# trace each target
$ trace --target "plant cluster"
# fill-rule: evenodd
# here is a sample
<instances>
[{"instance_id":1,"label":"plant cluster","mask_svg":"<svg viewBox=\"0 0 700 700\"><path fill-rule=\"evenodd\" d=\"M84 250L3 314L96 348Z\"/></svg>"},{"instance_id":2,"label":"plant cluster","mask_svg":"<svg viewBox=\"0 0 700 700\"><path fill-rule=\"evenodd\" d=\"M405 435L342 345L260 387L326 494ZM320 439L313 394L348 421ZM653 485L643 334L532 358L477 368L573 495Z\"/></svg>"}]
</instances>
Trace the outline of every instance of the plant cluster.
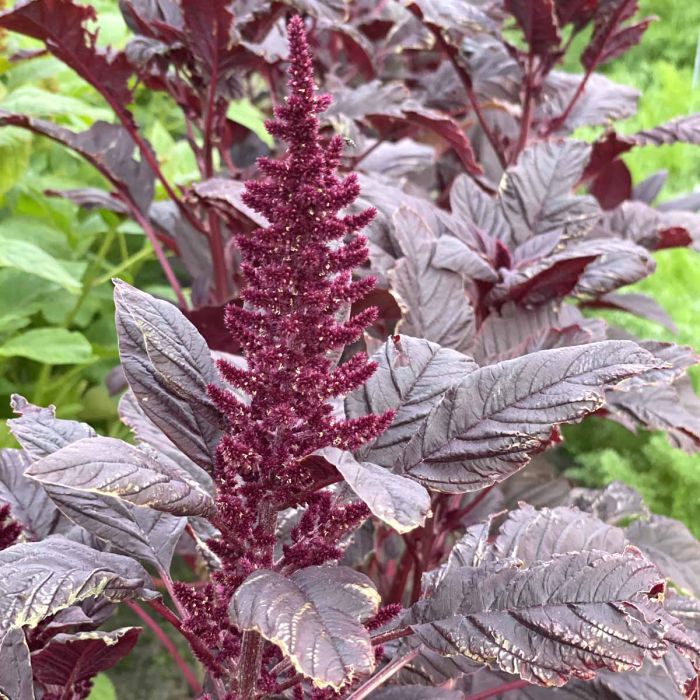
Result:
<instances>
[{"instance_id":1,"label":"plant cluster","mask_svg":"<svg viewBox=\"0 0 700 700\"><path fill-rule=\"evenodd\" d=\"M634 0L465 3L449 0L385 2L123 1L121 6L135 37L121 53L100 48L86 26L94 11L66 0L29 0L0 16L0 26L37 38L103 95L120 123L98 123L80 134L27 115L3 112L0 121L56 139L81 154L106 177L112 189L63 192L70 199L132 217L147 233L182 308L116 280L114 297L121 364L128 387L119 408L136 444L108 437L15 395L10 428L21 447L0 452L0 694L14 700L87 698L93 678L132 651L141 628L100 629L122 601L167 642L159 625L170 625L190 644L197 671L169 647L194 696L203 700L404 698L697 697L700 662L700 545L679 521L651 515L638 494L618 482L601 491L575 489L550 474L542 454L562 441L560 427L594 414L630 427L663 428L672 444L689 452L700 447L700 411L684 372L699 359L689 347L624 338L590 313L614 307L668 324L666 313L648 297L618 291L653 272L655 249L695 245L699 220L688 198L654 209L658 178L634 186L620 156L634 147L699 139L696 115L624 137L610 128L590 145L568 137L581 124L606 125L633 112L637 95L594 71L638 41L650 20L634 20ZM169 182L129 109L134 77L180 107L203 180L179 191ZM266 128L280 148L273 151L228 118L231 101L241 96L275 108ZM574 39L590 28L579 77L555 70ZM177 253L190 273L193 310L163 246ZM193 569L187 581L174 580L170 567L176 554ZM281 95L279 72L289 62L288 92ZM334 99L316 90L315 69ZM153 203L156 178L167 198ZM255 171L247 160L262 149Z\"/></svg>"}]
</instances>

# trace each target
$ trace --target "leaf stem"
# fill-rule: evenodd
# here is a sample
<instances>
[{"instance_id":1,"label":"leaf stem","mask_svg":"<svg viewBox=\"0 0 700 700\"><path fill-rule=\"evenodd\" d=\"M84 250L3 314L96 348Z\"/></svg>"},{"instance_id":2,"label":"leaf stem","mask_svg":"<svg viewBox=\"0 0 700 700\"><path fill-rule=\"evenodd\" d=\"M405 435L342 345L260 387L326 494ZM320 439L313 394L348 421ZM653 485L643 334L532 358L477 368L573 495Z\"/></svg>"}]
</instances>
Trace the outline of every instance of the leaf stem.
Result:
<instances>
[{"instance_id":1,"label":"leaf stem","mask_svg":"<svg viewBox=\"0 0 700 700\"><path fill-rule=\"evenodd\" d=\"M400 628L383 633L376 636L372 637L372 644L376 646L377 645L383 644L393 640L409 636L413 634L413 630L409 627L403 627L405 628Z\"/></svg>"},{"instance_id":2,"label":"leaf stem","mask_svg":"<svg viewBox=\"0 0 700 700\"><path fill-rule=\"evenodd\" d=\"M419 647L402 657L395 659L376 674L369 679L348 696L347 700L362 700L365 698L384 683L402 668L409 663L419 655L421 651L421 647Z\"/></svg>"},{"instance_id":3,"label":"leaf stem","mask_svg":"<svg viewBox=\"0 0 700 700\"><path fill-rule=\"evenodd\" d=\"M154 619L135 601L127 601L128 607L150 628L161 643L167 650L180 670L184 679L188 684L195 695L200 695L203 690L196 676L179 652L175 645Z\"/></svg>"},{"instance_id":4,"label":"leaf stem","mask_svg":"<svg viewBox=\"0 0 700 700\"><path fill-rule=\"evenodd\" d=\"M522 680L517 680L489 689L488 689L472 695L466 696L463 700L486 700L493 697L504 694L512 690L516 690L530 685L528 681Z\"/></svg>"}]
</instances>

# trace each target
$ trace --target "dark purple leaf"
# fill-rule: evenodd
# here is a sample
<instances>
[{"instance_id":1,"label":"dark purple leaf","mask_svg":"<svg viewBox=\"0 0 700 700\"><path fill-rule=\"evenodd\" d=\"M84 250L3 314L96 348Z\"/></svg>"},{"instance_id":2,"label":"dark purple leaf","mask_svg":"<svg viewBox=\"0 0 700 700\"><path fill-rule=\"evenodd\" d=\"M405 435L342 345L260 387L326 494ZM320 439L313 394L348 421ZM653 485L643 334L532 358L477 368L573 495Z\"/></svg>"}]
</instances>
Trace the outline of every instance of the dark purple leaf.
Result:
<instances>
[{"instance_id":1,"label":"dark purple leaf","mask_svg":"<svg viewBox=\"0 0 700 700\"><path fill-rule=\"evenodd\" d=\"M160 462L155 454L151 455L120 440L102 437L79 440L32 464L24 473L48 487L57 486L87 493L116 497L136 506L141 506L176 515L209 516L215 511L214 500L192 480L187 473L172 462Z\"/></svg>"},{"instance_id":2,"label":"dark purple leaf","mask_svg":"<svg viewBox=\"0 0 700 700\"><path fill-rule=\"evenodd\" d=\"M0 634L0 696L9 700L34 700L35 696L34 691L30 654L24 632L20 629L11 629Z\"/></svg>"},{"instance_id":3,"label":"dark purple leaf","mask_svg":"<svg viewBox=\"0 0 700 700\"><path fill-rule=\"evenodd\" d=\"M409 442L397 464L399 469L432 489L455 493L479 490L505 479L524 467L532 454L542 450L552 440L552 432L558 424L577 421L605 404L604 388L659 364L651 355L630 341L607 341L578 347L546 350L477 370L466 377L461 383L450 388L424 421Z\"/></svg>"},{"instance_id":4,"label":"dark purple leaf","mask_svg":"<svg viewBox=\"0 0 700 700\"><path fill-rule=\"evenodd\" d=\"M539 56L546 56L559 46L561 39L555 11L555 0L506 0L505 5L506 10L512 14L523 33L531 54Z\"/></svg>"},{"instance_id":5,"label":"dark purple leaf","mask_svg":"<svg viewBox=\"0 0 700 700\"><path fill-rule=\"evenodd\" d=\"M638 9L638 0L607 0L599 3L595 14L593 34L588 45L582 53L581 60L583 67L590 71L624 53L637 44L651 22L653 18L647 18L637 23L625 26L624 22L632 16Z\"/></svg>"},{"instance_id":6,"label":"dark purple leaf","mask_svg":"<svg viewBox=\"0 0 700 700\"><path fill-rule=\"evenodd\" d=\"M663 574L667 576L673 583L696 596L700 593L700 544L683 523L663 516L654 515L648 520L636 520L627 527L626 534L630 542L641 549L648 558L656 564Z\"/></svg>"},{"instance_id":7,"label":"dark purple leaf","mask_svg":"<svg viewBox=\"0 0 700 700\"><path fill-rule=\"evenodd\" d=\"M655 146L666 145L681 142L696 145L700 145L700 113L687 116L681 116L654 128L637 132L631 136L637 144L644 146L651 145Z\"/></svg>"},{"instance_id":8,"label":"dark purple leaf","mask_svg":"<svg viewBox=\"0 0 700 700\"><path fill-rule=\"evenodd\" d=\"M36 679L43 684L59 686L69 689L76 685L90 680L100 672L110 669L119 661L130 653L137 642L141 629L136 627L127 627L108 632L97 631L91 632L80 632L73 634L59 634L40 650L32 654L32 665Z\"/></svg>"},{"instance_id":9,"label":"dark purple leaf","mask_svg":"<svg viewBox=\"0 0 700 700\"><path fill-rule=\"evenodd\" d=\"M504 216L510 224L511 230L506 242L513 247L526 241L533 236L559 231L567 238L579 236L589 230L600 216L599 209L593 198L571 194L573 189L579 181L590 154L590 145L581 142L571 141L558 142L539 142L523 151L516 165L507 170L499 187L500 201Z\"/></svg>"},{"instance_id":10,"label":"dark purple leaf","mask_svg":"<svg viewBox=\"0 0 700 700\"><path fill-rule=\"evenodd\" d=\"M372 443L362 448L358 453L361 457L390 468L418 426L449 387L460 382L466 375L477 369L477 365L468 357L452 349L444 348L427 340L403 336L395 336L384 343L371 359L379 366L372 377L361 387L347 397L344 407L349 418L354 418L370 414L380 415L389 410L397 411L392 425Z\"/></svg>"},{"instance_id":11,"label":"dark purple leaf","mask_svg":"<svg viewBox=\"0 0 700 700\"><path fill-rule=\"evenodd\" d=\"M193 185L193 191L197 197L205 200L209 203L220 208L225 214L231 218L253 223L257 226L267 226L266 219L243 203L241 196L244 190L243 182L221 178L213 178Z\"/></svg>"},{"instance_id":12,"label":"dark purple leaf","mask_svg":"<svg viewBox=\"0 0 700 700\"><path fill-rule=\"evenodd\" d=\"M500 308L499 312L493 311L487 316L476 335L472 346L469 350L479 365L488 365L522 356L539 350L580 345L605 339L605 333L598 333L595 323L585 319L575 307L566 305L548 304L525 309L508 302Z\"/></svg>"},{"instance_id":13,"label":"dark purple leaf","mask_svg":"<svg viewBox=\"0 0 700 700\"><path fill-rule=\"evenodd\" d=\"M457 238L450 235L443 235L437 240L433 263L437 267L460 273L464 278L491 282L498 281L498 276L494 269L484 257L469 247Z\"/></svg>"},{"instance_id":14,"label":"dark purple leaf","mask_svg":"<svg viewBox=\"0 0 700 700\"><path fill-rule=\"evenodd\" d=\"M568 133L581 126L590 126L607 125L615 121L626 119L636 114L639 97L639 92L629 86L616 83L604 75L593 73L589 78L563 123L557 122L557 131ZM559 71L553 71L548 74L543 86L543 98L536 104L535 117L538 121L557 120L564 113L580 86L583 76Z\"/></svg>"},{"instance_id":15,"label":"dark purple leaf","mask_svg":"<svg viewBox=\"0 0 700 700\"><path fill-rule=\"evenodd\" d=\"M51 406L44 408L35 406L18 394L13 394L11 398L11 406L15 414L20 414L20 418L10 419L7 423L13 435L31 459L36 460L48 455L75 441L86 438L96 437L96 433L88 424L70 420L59 419L55 418L55 407Z\"/></svg>"},{"instance_id":16,"label":"dark purple leaf","mask_svg":"<svg viewBox=\"0 0 700 700\"><path fill-rule=\"evenodd\" d=\"M137 598L152 600L160 595L151 587L150 577L144 568L134 560L112 553L100 552L57 535L53 535L41 542L18 544L0 552L0 629L35 627L45 618L82 600L99 596L115 601Z\"/></svg>"},{"instance_id":17,"label":"dark purple leaf","mask_svg":"<svg viewBox=\"0 0 700 700\"><path fill-rule=\"evenodd\" d=\"M55 124L35 118L0 110L0 125L10 125L20 127L49 138L73 150L82 156L106 178L116 190L129 197L142 212L146 212L153 198L155 183L153 171L144 159L136 160L134 156L135 145L128 132L121 126L98 121L85 131L74 132Z\"/></svg>"},{"instance_id":18,"label":"dark purple leaf","mask_svg":"<svg viewBox=\"0 0 700 700\"><path fill-rule=\"evenodd\" d=\"M601 170L589 186L589 193L594 196L604 210L609 210L613 209L632 197L632 174L623 160L617 159Z\"/></svg>"},{"instance_id":19,"label":"dark purple leaf","mask_svg":"<svg viewBox=\"0 0 700 700\"><path fill-rule=\"evenodd\" d=\"M601 669L622 670L640 668L646 658L659 658L668 650L664 638L676 622L663 612L656 598L663 589L663 580L653 565L635 551L622 554L591 552L564 554L552 560L525 568L480 568L464 567L451 570L439 583L431 598L419 602L412 608L410 622L419 639L435 652L448 655L460 654L541 685L562 685L572 678L591 679ZM644 618L656 620L654 627L645 623Z\"/></svg>"},{"instance_id":20,"label":"dark purple leaf","mask_svg":"<svg viewBox=\"0 0 700 700\"><path fill-rule=\"evenodd\" d=\"M583 489L572 489L569 500L570 505L591 513L602 521L612 524L616 524L625 519L641 517L647 518L649 513L640 494L622 482L613 482L604 489L599 490Z\"/></svg>"},{"instance_id":21,"label":"dark purple leaf","mask_svg":"<svg viewBox=\"0 0 700 700\"><path fill-rule=\"evenodd\" d=\"M398 686L387 686L380 689L376 692L372 694L372 700L460 700L464 697L461 692L440 688L430 688L417 685L402 685Z\"/></svg>"},{"instance_id":22,"label":"dark purple leaf","mask_svg":"<svg viewBox=\"0 0 700 700\"><path fill-rule=\"evenodd\" d=\"M461 38L463 34L471 34L481 32L493 32L496 28L496 23L475 3L466 3L459 0L413 0L412 5L418 9L425 23L431 25L455 40Z\"/></svg>"},{"instance_id":23,"label":"dark purple leaf","mask_svg":"<svg viewBox=\"0 0 700 700\"><path fill-rule=\"evenodd\" d=\"M0 503L10 504L12 517L22 524L26 536L31 539L40 540L57 531L63 532L69 524L51 501L41 485L25 476L24 472L31 462L28 455L21 450L7 448L0 450Z\"/></svg>"},{"instance_id":24,"label":"dark purple leaf","mask_svg":"<svg viewBox=\"0 0 700 700\"><path fill-rule=\"evenodd\" d=\"M472 236L460 235L460 231L464 228L468 229L470 223L474 224L485 233L494 238L504 241L509 239L510 234L509 225L495 199L486 194L467 175L460 175L454 181L450 190L450 205L457 224L455 234L467 242L471 240Z\"/></svg>"},{"instance_id":25,"label":"dark purple leaf","mask_svg":"<svg viewBox=\"0 0 700 700\"><path fill-rule=\"evenodd\" d=\"M527 565L552 559L556 555L574 552L596 550L612 553L621 553L625 550L626 540L624 531L607 524L592 515L569 507L545 508L536 511L532 506L523 503L518 510L511 511L492 545L499 557L520 560Z\"/></svg>"},{"instance_id":26,"label":"dark purple leaf","mask_svg":"<svg viewBox=\"0 0 700 700\"><path fill-rule=\"evenodd\" d=\"M280 647L298 672L312 679L317 686L338 689L355 677L371 673L375 665L374 653L368 631L360 623L377 613L380 598L371 581L362 574L345 567L315 566L299 570L287 577L273 571L259 570L250 575L238 589L231 600L230 613L234 623L240 630L255 630L266 639Z\"/></svg>"},{"instance_id":27,"label":"dark purple leaf","mask_svg":"<svg viewBox=\"0 0 700 700\"><path fill-rule=\"evenodd\" d=\"M429 493L419 484L411 479L395 474L385 468L370 462L356 460L351 453L332 448L326 448L322 455L335 466L351 489L368 507L374 516L401 534L408 532L424 525L426 518L431 515L431 499Z\"/></svg>"},{"instance_id":28,"label":"dark purple leaf","mask_svg":"<svg viewBox=\"0 0 700 700\"><path fill-rule=\"evenodd\" d=\"M59 486L44 484L45 489L64 515L81 527L118 551L132 557L152 564L162 570L169 571L173 555L187 523L187 519L132 504L116 497Z\"/></svg>"},{"instance_id":29,"label":"dark purple leaf","mask_svg":"<svg viewBox=\"0 0 700 700\"><path fill-rule=\"evenodd\" d=\"M206 344L195 328L174 305L154 298L118 280L115 284L116 316L121 359L127 379L143 411L183 453L203 468L211 470L220 434L221 416L208 397L207 386L217 381L215 368Z\"/></svg>"},{"instance_id":30,"label":"dark purple leaf","mask_svg":"<svg viewBox=\"0 0 700 700\"><path fill-rule=\"evenodd\" d=\"M441 345L461 351L468 347L473 331L473 310L466 295L463 278L460 274L435 266L436 244L424 243L417 245L414 254L401 259L389 274L391 285L404 315L399 327L400 332L406 335L425 338ZM404 208L398 212L402 217L412 219L414 231L418 231L420 236L413 236L419 241L432 235L419 215L410 210Z\"/></svg>"},{"instance_id":31,"label":"dark purple leaf","mask_svg":"<svg viewBox=\"0 0 700 700\"><path fill-rule=\"evenodd\" d=\"M87 31L85 24L97 18L93 6L75 3L71 0L32 0L17 5L12 9L0 15L0 26L7 30L19 33L43 41L50 53L75 71L110 101L122 109L131 101L132 95L128 82L132 74L132 70L123 53L96 47L96 34Z\"/></svg>"},{"instance_id":32,"label":"dark purple leaf","mask_svg":"<svg viewBox=\"0 0 700 700\"><path fill-rule=\"evenodd\" d=\"M629 391L610 391L606 397L607 409L612 417L634 433L639 425L649 430L664 430L671 444L690 453L700 451L700 411L693 397L681 397L676 385L666 385L662 384L635 388Z\"/></svg>"},{"instance_id":33,"label":"dark purple leaf","mask_svg":"<svg viewBox=\"0 0 700 700\"><path fill-rule=\"evenodd\" d=\"M131 390L127 390L119 402L119 414L122 421L132 432L139 444L155 450L161 462L172 462L185 471L207 492L214 494L214 485L211 476L182 453L175 446L146 416Z\"/></svg>"},{"instance_id":34,"label":"dark purple leaf","mask_svg":"<svg viewBox=\"0 0 700 700\"><path fill-rule=\"evenodd\" d=\"M657 198L667 181L669 173L667 170L659 170L633 187L632 197L634 200L641 201L647 204L652 204Z\"/></svg>"},{"instance_id":35,"label":"dark purple leaf","mask_svg":"<svg viewBox=\"0 0 700 700\"><path fill-rule=\"evenodd\" d=\"M600 674L599 680L603 687L614 693L614 700L679 700L683 700L694 696L680 692L668 666L669 657L674 656L676 664L680 663L685 665L689 678L696 677L692 665L673 650L669 651L660 661L647 660L640 670L623 673L605 672Z\"/></svg>"},{"instance_id":36,"label":"dark purple leaf","mask_svg":"<svg viewBox=\"0 0 700 700\"><path fill-rule=\"evenodd\" d=\"M585 305L594 308L607 308L625 311L660 324L674 334L678 332L677 327L670 315L663 309L655 299L644 294L632 292L622 293L611 292Z\"/></svg>"},{"instance_id":37,"label":"dark purple leaf","mask_svg":"<svg viewBox=\"0 0 700 700\"><path fill-rule=\"evenodd\" d=\"M103 209L115 212L119 214L124 214L128 213L128 207L112 194L101 189L86 187L86 188L63 190L48 189L43 192L48 196L57 197L71 201L78 206L88 210L95 209Z\"/></svg>"}]
</instances>

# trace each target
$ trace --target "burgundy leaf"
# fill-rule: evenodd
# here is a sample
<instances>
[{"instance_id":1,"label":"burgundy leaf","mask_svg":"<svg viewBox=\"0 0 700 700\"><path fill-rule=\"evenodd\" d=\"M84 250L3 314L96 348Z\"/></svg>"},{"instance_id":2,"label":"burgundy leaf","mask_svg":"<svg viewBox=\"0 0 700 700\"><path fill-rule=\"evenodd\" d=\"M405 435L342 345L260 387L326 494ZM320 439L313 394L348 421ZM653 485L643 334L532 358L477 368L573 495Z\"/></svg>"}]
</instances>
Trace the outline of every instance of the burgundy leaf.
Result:
<instances>
[{"instance_id":1,"label":"burgundy leaf","mask_svg":"<svg viewBox=\"0 0 700 700\"><path fill-rule=\"evenodd\" d=\"M426 340L400 335L389 339L371 358L378 364L376 372L365 385L348 396L345 402L345 409L348 417L353 418L370 414L381 414L390 409L396 412L391 426L373 442L360 449L361 457L390 468L412 434L449 387L459 382L468 374L477 369L477 365L468 357L456 351Z\"/></svg>"},{"instance_id":2,"label":"burgundy leaf","mask_svg":"<svg viewBox=\"0 0 700 700\"><path fill-rule=\"evenodd\" d=\"M208 385L216 382L217 378L210 352L205 342L193 326L173 304L154 298L118 280L115 285L116 316L121 360L128 381L144 412L164 433L169 439L191 459L206 470L211 470L214 461L215 449L220 437L222 419L207 394Z\"/></svg>"},{"instance_id":3,"label":"burgundy leaf","mask_svg":"<svg viewBox=\"0 0 700 700\"><path fill-rule=\"evenodd\" d=\"M372 582L365 576L346 567L314 566L297 571L289 577L267 570L258 570L247 578L233 596L229 610L234 623L240 630L254 630L283 650L296 670L312 680L316 686L338 689L358 675L372 673L375 661L368 630L359 623L376 614L380 599Z\"/></svg>"},{"instance_id":4,"label":"burgundy leaf","mask_svg":"<svg viewBox=\"0 0 700 700\"><path fill-rule=\"evenodd\" d=\"M559 46L561 39L558 26L554 0L506 0L505 7L514 17L523 33L531 54L539 56L546 56Z\"/></svg>"},{"instance_id":5,"label":"burgundy leaf","mask_svg":"<svg viewBox=\"0 0 700 700\"><path fill-rule=\"evenodd\" d=\"M41 542L18 544L0 553L0 629L5 630L22 627L35 627L45 618L80 601L99 595L113 601L137 598L151 600L160 596L150 585L150 577L144 568L132 559L116 554L100 552L57 535L53 535Z\"/></svg>"},{"instance_id":6,"label":"burgundy leaf","mask_svg":"<svg viewBox=\"0 0 700 700\"><path fill-rule=\"evenodd\" d=\"M359 462L350 453L334 448L326 448L322 453L335 467L352 490L368 507L374 516L401 534L408 532L424 525L426 518L431 515L431 498L427 491L418 483L408 478L393 473L382 467L367 461Z\"/></svg>"},{"instance_id":7,"label":"burgundy leaf","mask_svg":"<svg viewBox=\"0 0 700 700\"><path fill-rule=\"evenodd\" d=\"M613 209L627 200L632 198L632 175L626 164L621 159L617 159L601 170L589 186L589 191L597 200L604 210Z\"/></svg>"},{"instance_id":8,"label":"burgundy leaf","mask_svg":"<svg viewBox=\"0 0 700 700\"><path fill-rule=\"evenodd\" d=\"M128 196L141 211L146 212L153 198L154 190L154 174L150 167L143 159L137 161L134 157L135 144L126 130L119 125L96 121L88 130L76 133L56 124L35 118L0 110L0 125L10 125L17 126L47 137L77 152L99 171L112 185L116 191Z\"/></svg>"},{"instance_id":9,"label":"burgundy leaf","mask_svg":"<svg viewBox=\"0 0 700 700\"><path fill-rule=\"evenodd\" d=\"M28 456L34 460L44 457L79 439L96 437L96 433L87 423L55 418L55 406L50 406L46 408L35 406L18 394L13 394L11 398L11 406L15 414L20 414L20 418L10 419L7 423L13 435L23 448Z\"/></svg>"},{"instance_id":10,"label":"burgundy leaf","mask_svg":"<svg viewBox=\"0 0 700 700\"><path fill-rule=\"evenodd\" d=\"M97 20L93 6L75 3L71 0L31 0L20 4L0 16L0 26L4 28L44 42L50 53L74 70L112 103L123 109L132 100L132 94L127 82L132 74L132 69L123 53L96 47L96 35L86 29L85 24L91 20Z\"/></svg>"},{"instance_id":11,"label":"burgundy leaf","mask_svg":"<svg viewBox=\"0 0 700 700\"><path fill-rule=\"evenodd\" d=\"M605 404L604 387L659 365L654 357L630 341L607 341L577 347L546 350L477 370L469 375L459 384L448 389L441 401L431 411L407 445L397 464L399 469L434 490L455 493L477 491L507 478L524 467L530 459L530 454L540 451L550 442L555 425L578 421L584 416L600 409Z\"/></svg>"},{"instance_id":12,"label":"burgundy leaf","mask_svg":"<svg viewBox=\"0 0 700 700\"><path fill-rule=\"evenodd\" d=\"M132 504L176 515L211 515L215 508L211 496L204 491L182 470L173 462L165 463L141 450L115 438L97 437L75 442L30 465L24 474L48 486L56 486L78 491L120 498Z\"/></svg>"},{"instance_id":13,"label":"burgundy leaf","mask_svg":"<svg viewBox=\"0 0 700 700\"><path fill-rule=\"evenodd\" d=\"M127 627L108 632L80 632L73 634L59 633L42 649L32 654L32 666L36 679L43 684L59 686L68 689L93 678L99 673L109 669L130 653L137 642L141 629L136 627Z\"/></svg>"},{"instance_id":14,"label":"burgundy leaf","mask_svg":"<svg viewBox=\"0 0 700 700\"><path fill-rule=\"evenodd\" d=\"M644 294L632 292L622 293L611 292L600 297L594 301L589 302L585 305L594 308L605 308L621 310L658 323L673 333L677 333L678 329L675 323L668 313L658 303L655 299Z\"/></svg>"},{"instance_id":15,"label":"burgundy leaf","mask_svg":"<svg viewBox=\"0 0 700 700\"><path fill-rule=\"evenodd\" d=\"M625 52L638 43L651 22L654 18L647 18L635 24L624 26L624 22L632 16L638 9L638 0L607 0L599 3L594 20L594 30L591 38L581 57L582 65L589 71L615 58Z\"/></svg>"},{"instance_id":16,"label":"burgundy leaf","mask_svg":"<svg viewBox=\"0 0 700 700\"><path fill-rule=\"evenodd\" d=\"M35 696L34 692L32 670L30 662L30 654L25 635L22 629L11 629L0 633L0 696L9 700L34 700Z\"/></svg>"},{"instance_id":17,"label":"burgundy leaf","mask_svg":"<svg viewBox=\"0 0 700 700\"><path fill-rule=\"evenodd\" d=\"M499 189L501 208L512 229L505 242L514 247L534 236L560 230L565 237L573 237L581 235L591 228L600 215L598 207L592 198L574 195L572 191L581 177L585 164L589 160L590 148L586 143L572 141L558 142L541 142L531 146L521 154L517 164L507 170Z\"/></svg>"},{"instance_id":18,"label":"burgundy leaf","mask_svg":"<svg viewBox=\"0 0 700 700\"><path fill-rule=\"evenodd\" d=\"M612 483L604 489L597 490L587 489L572 489L569 500L570 504L580 509L591 513L601 520L611 524L616 524L625 519L641 517L646 518L650 515L639 493L622 482L617 481Z\"/></svg>"},{"instance_id":19,"label":"burgundy leaf","mask_svg":"<svg viewBox=\"0 0 700 700\"><path fill-rule=\"evenodd\" d=\"M421 641L434 651L447 655L461 654L539 685L560 686L572 678L592 679L598 670L609 669L617 671L640 668L647 658L661 658L669 646L663 638L673 630L676 620L663 612L657 597L664 589L664 582L653 565L636 551L616 554L592 551L571 553L521 569L517 567L453 568L439 581L431 597L416 604L410 614L411 625ZM653 619L657 623L652 627L644 622Z\"/></svg>"}]
</instances>

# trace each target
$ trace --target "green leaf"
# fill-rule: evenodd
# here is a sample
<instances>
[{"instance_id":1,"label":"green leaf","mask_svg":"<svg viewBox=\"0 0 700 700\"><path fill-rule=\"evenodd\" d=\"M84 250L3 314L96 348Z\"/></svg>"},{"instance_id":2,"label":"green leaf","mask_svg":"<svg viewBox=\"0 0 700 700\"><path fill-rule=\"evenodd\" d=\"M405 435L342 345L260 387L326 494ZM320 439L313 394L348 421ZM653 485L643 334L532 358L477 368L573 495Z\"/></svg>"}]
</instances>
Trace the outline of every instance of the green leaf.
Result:
<instances>
[{"instance_id":1,"label":"green leaf","mask_svg":"<svg viewBox=\"0 0 700 700\"><path fill-rule=\"evenodd\" d=\"M0 357L22 357L48 364L82 364L90 362L93 358L91 345L81 333L58 328L33 329L12 338L0 346Z\"/></svg>"},{"instance_id":2,"label":"green leaf","mask_svg":"<svg viewBox=\"0 0 700 700\"><path fill-rule=\"evenodd\" d=\"M5 239L0 246L0 267L14 268L56 283L73 293L78 293L81 289L81 282L68 271L64 265L39 247L23 240Z\"/></svg>"},{"instance_id":3,"label":"green leaf","mask_svg":"<svg viewBox=\"0 0 700 700\"><path fill-rule=\"evenodd\" d=\"M78 98L46 90L30 85L24 85L6 95L2 101L2 107L9 111L39 117L63 116L76 117L82 117L91 121L102 119L109 120L112 114L110 110L91 105Z\"/></svg>"},{"instance_id":4,"label":"green leaf","mask_svg":"<svg viewBox=\"0 0 700 700\"><path fill-rule=\"evenodd\" d=\"M29 164L32 138L30 133L15 127L5 127L0 130L0 196L4 195L13 187L26 171Z\"/></svg>"},{"instance_id":5,"label":"green leaf","mask_svg":"<svg viewBox=\"0 0 700 700\"><path fill-rule=\"evenodd\" d=\"M247 128L254 133L269 147L274 146L274 140L265 128L265 123L266 115L247 99L239 99L231 102L227 112L227 117L233 121Z\"/></svg>"},{"instance_id":6,"label":"green leaf","mask_svg":"<svg viewBox=\"0 0 700 700\"><path fill-rule=\"evenodd\" d=\"M112 682L106 674L100 673L93 679L93 686L87 700L117 700L117 695L116 690Z\"/></svg>"}]
</instances>

